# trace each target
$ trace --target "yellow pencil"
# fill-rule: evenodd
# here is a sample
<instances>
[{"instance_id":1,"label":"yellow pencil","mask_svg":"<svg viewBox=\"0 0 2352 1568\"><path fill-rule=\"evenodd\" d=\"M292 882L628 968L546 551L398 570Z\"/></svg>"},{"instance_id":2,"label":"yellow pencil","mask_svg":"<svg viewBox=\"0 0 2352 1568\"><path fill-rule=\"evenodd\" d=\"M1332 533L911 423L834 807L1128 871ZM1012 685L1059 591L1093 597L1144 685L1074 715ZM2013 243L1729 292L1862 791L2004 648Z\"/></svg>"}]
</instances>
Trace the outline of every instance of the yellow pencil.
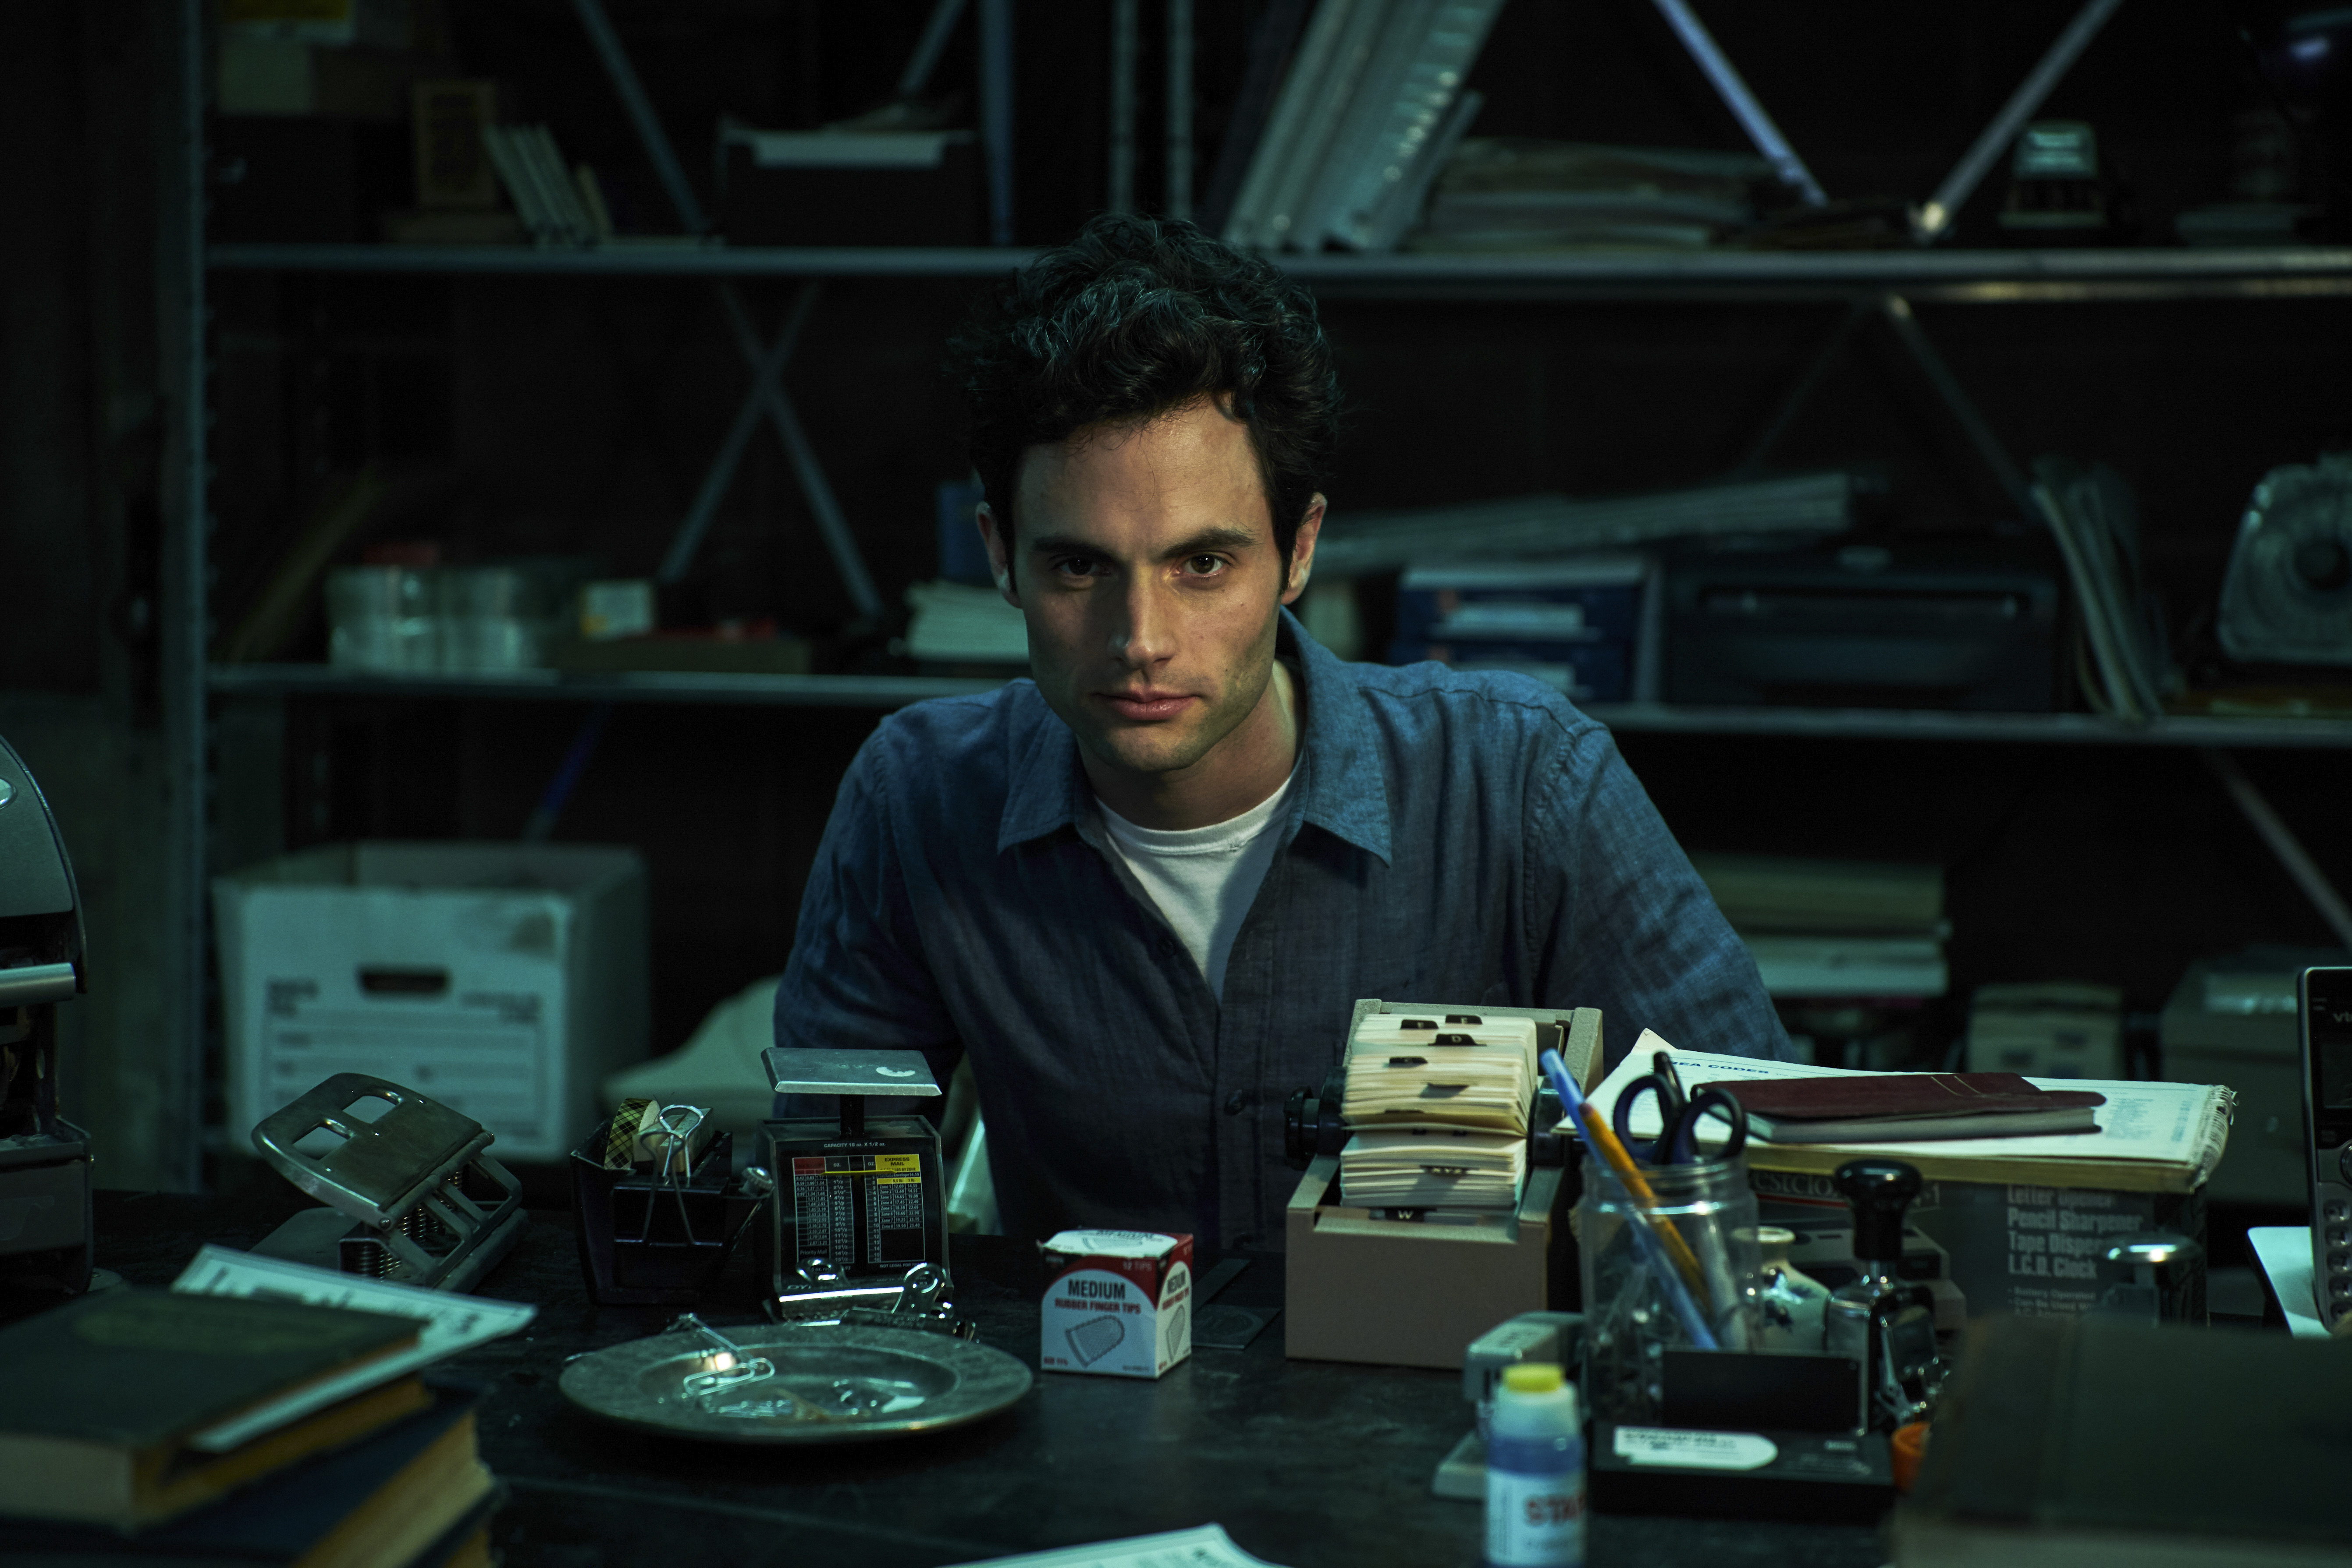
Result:
<instances>
[{"instance_id":1,"label":"yellow pencil","mask_svg":"<svg viewBox=\"0 0 2352 1568\"><path fill-rule=\"evenodd\" d=\"M1580 1095L1574 1109L1585 1126L1589 1141L1612 1168L1662 1242L1680 1273L1709 1309L1714 1305L1699 1261L1680 1232L1669 1222L1659 1220L1654 1214L1659 1201L1631 1155L1589 1100Z\"/></svg>"}]
</instances>

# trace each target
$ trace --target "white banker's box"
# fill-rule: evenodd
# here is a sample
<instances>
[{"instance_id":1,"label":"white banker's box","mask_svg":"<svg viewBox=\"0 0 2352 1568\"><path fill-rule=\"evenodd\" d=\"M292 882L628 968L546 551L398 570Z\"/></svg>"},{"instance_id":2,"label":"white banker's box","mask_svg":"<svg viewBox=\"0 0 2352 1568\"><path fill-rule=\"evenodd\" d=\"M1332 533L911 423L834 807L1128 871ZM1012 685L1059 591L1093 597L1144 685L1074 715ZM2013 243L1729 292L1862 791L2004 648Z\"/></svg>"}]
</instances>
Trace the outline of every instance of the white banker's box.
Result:
<instances>
[{"instance_id":1,"label":"white banker's box","mask_svg":"<svg viewBox=\"0 0 2352 1568\"><path fill-rule=\"evenodd\" d=\"M648 1041L646 884L641 859L625 847L495 843L373 841L327 846L280 857L215 880L214 895L226 1019L230 1140L242 1148L254 1124L337 1071L366 1072L416 1090L481 1123L496 1135L495 1155L506 1160L561 1160L599 1113L595 1089L605 1075L646 1055Z\"/></svg>"}]
</instances>

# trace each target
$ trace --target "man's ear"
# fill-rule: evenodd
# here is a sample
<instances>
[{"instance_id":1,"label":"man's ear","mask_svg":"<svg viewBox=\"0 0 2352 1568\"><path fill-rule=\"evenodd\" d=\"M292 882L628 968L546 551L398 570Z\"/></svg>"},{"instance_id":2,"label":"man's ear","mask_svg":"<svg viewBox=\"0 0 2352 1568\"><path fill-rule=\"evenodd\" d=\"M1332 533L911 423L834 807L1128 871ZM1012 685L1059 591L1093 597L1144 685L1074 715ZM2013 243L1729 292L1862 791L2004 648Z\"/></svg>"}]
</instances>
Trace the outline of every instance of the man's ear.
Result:
<instances>
[{"instance_id":1,"label":"man's ear","mask_svg":"<svg viewBox=\"0 0 2352 1568\"><path fill-rule=\"evenodd\" d=\"M1007 603L1016 608L1022 607L1013 584L1009 530L1000 530L992 508L984 502L976 507L975 517L990 562L997 590Z\"/></svg>"},{"instance_id":2,"label":"man's ear","mask_svg":"<svg viewBox=\"0 0 2352 1568\"><path fill-rule=\"evenodd\" d=\"M1314 552L1326 510L1326 498L1319 491L1311 497L1295 537L1281 602L1286 605L1295 601L1307 588L1311 573Z\"/></svg>"}]
</instances>

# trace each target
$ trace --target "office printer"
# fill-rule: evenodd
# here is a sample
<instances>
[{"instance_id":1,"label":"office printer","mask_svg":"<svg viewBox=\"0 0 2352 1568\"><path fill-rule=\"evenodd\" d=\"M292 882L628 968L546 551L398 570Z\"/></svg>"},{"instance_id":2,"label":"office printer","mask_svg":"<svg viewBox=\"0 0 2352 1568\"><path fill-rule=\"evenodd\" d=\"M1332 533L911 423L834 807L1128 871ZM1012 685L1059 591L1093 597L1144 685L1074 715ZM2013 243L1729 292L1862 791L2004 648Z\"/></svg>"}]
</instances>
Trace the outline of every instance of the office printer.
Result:
<instances>
[{"instance_id":1,"label":"office printer","mask_svg":"<svg viewBox=\"0 0 2352 1568\"><path fill-rule=\"evenodd\" d=\"M68 858L45 800L18 754L0 738L0 1277L39 1276L75 1294L88 1288L91 1271L91 1178L88 1134L58 1113L56 1004L83 992L83 938L77 888Z\"/></svg>"},{"instance_id":2,"label":"office printer","mask_svg":"<svg viewBox=\"0 0 2352 1568\"><path fill-rule=\"evenodd\" d=\"M1668 561L1664 695L1669 702L1706 706L1786 706L2047 712L2054 706L2060 598L2056 564L2044 542L2035 539L1889 539L1790 549L1691 545Z\"/></svg>"}]
</instances>

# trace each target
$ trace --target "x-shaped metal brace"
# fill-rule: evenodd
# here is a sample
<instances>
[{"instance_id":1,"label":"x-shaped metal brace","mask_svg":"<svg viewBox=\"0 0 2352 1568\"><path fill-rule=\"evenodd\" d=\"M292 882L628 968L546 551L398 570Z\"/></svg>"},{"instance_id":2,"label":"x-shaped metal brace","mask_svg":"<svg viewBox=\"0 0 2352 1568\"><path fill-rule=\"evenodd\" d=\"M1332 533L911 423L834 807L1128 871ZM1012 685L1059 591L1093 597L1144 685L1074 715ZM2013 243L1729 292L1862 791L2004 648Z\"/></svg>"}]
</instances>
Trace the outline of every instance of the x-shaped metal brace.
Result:
<instances>
[{"instance_id":1,"label":"x-shaped metal brace","mask_svg":"<svg viewBox=\"0 0 2352 1568\"><path fill-rule=\"evenodd\" d=\"M658 580L677 581L687 570L738 465L759 417L765 415L783 445L803 495L857 615L869 622L880 617L882 602L818 458L782 382L781 373L817 294L814 281L803 287L774 344L764 344L735 284L722 280L713 286L722 316L753 379L751 389L664 560ZM646 93L600 0L574 0L574 8L687 233L709 233L709 222L689 183Z\"/></svg>"}]
</instances>

